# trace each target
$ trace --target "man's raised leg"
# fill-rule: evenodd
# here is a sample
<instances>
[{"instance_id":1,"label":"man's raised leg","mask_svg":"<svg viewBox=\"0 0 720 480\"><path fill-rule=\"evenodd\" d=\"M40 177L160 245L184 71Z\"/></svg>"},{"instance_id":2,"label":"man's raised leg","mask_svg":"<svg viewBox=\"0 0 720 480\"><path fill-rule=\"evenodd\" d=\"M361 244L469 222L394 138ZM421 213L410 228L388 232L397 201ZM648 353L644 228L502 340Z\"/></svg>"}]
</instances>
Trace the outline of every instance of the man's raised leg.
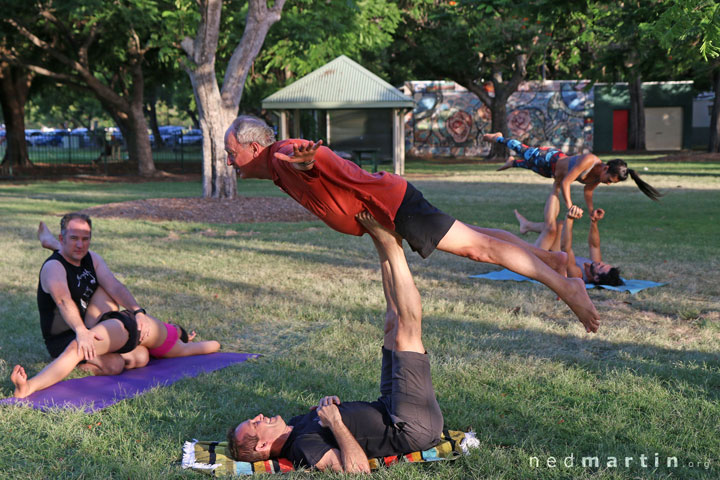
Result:
<instances>
[{"instance_id":1,"label":"man's raised leg","mask_svg":"<svg viewBox=\"0 0 720 480\"><path fill-rule=\"evenodd\" d=\"M396 333L393 352L389 350L387 344L383 350L383 364L381 376L381 401L385 403L392 420L396 425L400 425L410 448L414 450L425 450L439 442L443 425L443 416L437 401L431 379L430 364L422 342L421 320L422 315L420 297L407 264L400 237L395 233L384 228L366 211L356 217L373 238L381 258L385 258L386 272L391 278L392 290L388 292L394 301L397 313Z\"/></svg>"},{"instance_id":2,"label":"man's raised leg","mask_svg":"<svg viewBox=\"0 0 720 480\"><path fill-rule=\"evenodd\" d=\"M386 322L385 348L389 350L404 351L411 351L419 353L425 352L422 340L421 320L422 316L421 299L408 266L399 236L383 227L367 212L362 212L357 217L358 221L370 232L381 259L381 270L383 274L383 285L388 305L388 310L395 313L394 338L392 334L388 334L387 315Z\"/></svg>"},{"instance_id":3,"label":"man's raised leg","mask_svg":"<svg viewBox=\"0 0 720 480\"><path fill-rule=\"evenodd\" d=\"M551 268L529 250L519 246L482 233L458 221L456 221L438 244L437 249L476 261L500 265L522 275L539 281L547 286L557 294L575 313L588 332L596 332L599 326L599 315L588 295L583 281L577 278L571 279L564 277Z\"/></svg>"},{"instance_id":4,"label":"man's raised leg","mask_svg":"<svg viewBox=\"0 0 720 480\"><path fill-rule=\"evenodd\" d=\"M486 228L465 224L468 227L482 234L497 238L503 241L511 243L526 249L561 275L566 276L567 254L561 251L552 251L544 250L523 240L511 233L504 230Z\"/></svg>"}]
</instances>

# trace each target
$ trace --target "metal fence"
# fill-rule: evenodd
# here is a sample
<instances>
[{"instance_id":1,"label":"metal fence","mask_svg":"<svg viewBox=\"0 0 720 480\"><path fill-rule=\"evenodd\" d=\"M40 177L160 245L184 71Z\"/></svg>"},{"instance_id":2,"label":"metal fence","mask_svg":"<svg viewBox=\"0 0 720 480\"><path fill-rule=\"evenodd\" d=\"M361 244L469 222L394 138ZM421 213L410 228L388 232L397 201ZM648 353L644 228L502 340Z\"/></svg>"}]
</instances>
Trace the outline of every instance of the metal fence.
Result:
<instances>
[{"instance_id":1,"label":"metal fence","mask_svg":"<svg viewBox=\"0 0 720 480\"><path fill-rule=\"evenodd\" d=\"M97 133L80 133L82 134L70 133L63 135L37 135L26 138L28 153L30 161L39 166L48 165L81 165L128 162L127 146L123 139L103 132ZM182 169L199 167L202 161L202 137L198 135L186 135L182 133L163 136L162 142L156 142L151 134L151 144L153 159L156 164L172 164L179 165ZM7 142L1 142L0 147L0 159L4 156Z\"/></svg>"}]
</instances>

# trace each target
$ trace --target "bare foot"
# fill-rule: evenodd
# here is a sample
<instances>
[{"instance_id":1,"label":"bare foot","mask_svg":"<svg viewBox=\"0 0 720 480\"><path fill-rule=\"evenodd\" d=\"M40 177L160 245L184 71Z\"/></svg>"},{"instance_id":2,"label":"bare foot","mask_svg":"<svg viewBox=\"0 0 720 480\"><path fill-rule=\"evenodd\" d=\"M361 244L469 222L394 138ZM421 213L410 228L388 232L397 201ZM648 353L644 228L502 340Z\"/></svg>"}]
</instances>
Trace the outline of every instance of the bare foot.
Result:
<instances>
[{"instance_id":1,"label":"bare foot","mask_svg":"<svg viewBox=\"0 0 720 480\"><path fill-rule=\"evenodd\" d=\"M39 224L37 232L37 237L43 247L52 250L59 250L61 247L59 240L51 233L49 229L45 223L41 221Z\"/></svg>"},{"instance_id":2,"label":"bare foot","mask_svg":"<svg viewBox=\"0 0 720 480\"><path fill-rule=\"evenodd\" d=\"M15 386L14 397L19 398L24 398L31 394L29 385L27 383L27 375L22 366L16 365L14 368L10 378Z\"/></svg>"},{"instance_id":3,"label":"bare foot","mask_svg":"<svg viewBox=\"0 0 720 480\"><path fill-rule=\"evenodd\" d=\"M397 234L385 228L367 211L363 211L356 215L358 222L362 224L375 239L384 245L391 245L395 246L399 244L401 240Z\"/></svg>"},{"instance_id":4,"label":"bare foot","mask_svg":"<svg viewBox=\"0 0 720 480\"><path fill-rule=\"evenodd\" d=\"M496 132L494 133L488 134L484 134L482 138L483 141L490 142L495 142L497 138L502 137L502 133L500 132Z\"/></svg>"},{"instance_id":5,"label":"bare foot","mask_svg":"<svg viewBox=\"0 0 720 480\"><path fill-rule=\"evenodd\" d=\"M565 280L567 287L560 295L563 300L573 311L577 316L580 321L585 327L587 332L597 332L599 327L600 316L589 297L583 280L579 278L569 278Z\"/></svg>"},{"instance_id":6,"label":"bare foot","mask_svg":"<svg viewBox=\"0 0 720 480\"><path fill-rule=\"evenodd\" d=\"M520 232L520 233L524 235L531 231L528 224L529 224L528 220L521 214L519 213L517 209L514 209L514 213L519 224Z\"/></svg>"}]
</instances>

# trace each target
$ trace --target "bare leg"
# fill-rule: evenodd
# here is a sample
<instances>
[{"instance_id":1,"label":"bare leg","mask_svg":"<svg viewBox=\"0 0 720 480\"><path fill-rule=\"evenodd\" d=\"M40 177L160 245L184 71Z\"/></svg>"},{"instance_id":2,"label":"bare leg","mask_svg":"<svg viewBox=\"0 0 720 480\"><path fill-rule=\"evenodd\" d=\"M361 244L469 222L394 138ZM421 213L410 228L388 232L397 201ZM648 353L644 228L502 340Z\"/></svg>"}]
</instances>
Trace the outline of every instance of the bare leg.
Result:
<instances>
[{"instance_id":1,"label":"bare leg","mask_svg":"<svg viewBox=\"0 0 720 480\"><path fill-rule=\"evenodd\" d=\"M82 370L90 372L96 375L116 375L127 369L139 368L147 365L149 359L149 355L145 347L139 346L130 352L124 354L110 353L96 356L96 358L85 363L77 367ZM99 318L105 313L111 311L118 311L119 307L109 295L102 287L98 288L91 298L84 318L84 322L87 327L91 328L97 325Z\"/></svg>"},{"instance_id":2,"label":"bare leg","mask_svg":"<svg viewBox=\"0 0 720 480\"><path fill-rule=\"evenodd\" d=\"M375 237L371 235L373 241L379 256L384 296L386 301L386 307L384 327L384 340L383 345L388 350L393 350L395 347L395 341L398 319L398 311L395 298L392 294L395 288L391 270L387 254L381 243ZM361 223L360 218L356 216Z\"/></svg>"},{"instance_id":3,"label":"bare leg","mask_svg":"<svg viewBox=\"0 0 720 480\"><path fill-rule=\"evenodd\" d=\"M477 261L500 265L522 275L539 281L547 286L552 290L573 310L588 332L596 332L599 325L599 315L588 295L582 280L565 278L547 265L527 249L519 246L482 233L469 227L461 222L456 221L445 236L438 244L438 249Z\"/></svg>"},{"instance_id":4,"label":"bare leg","mask_svg":"<svg viewBox=\"0 0 720 480\"><path fill-rule=\"evenodd\" d=\"M499 229L491 229L464 224L468 227L482 234L490 236L521 247L529 251L561 275L566 276L567 254L560 251L552 251L544 250L523 240L509 232Z\"/></svg>"},{"instance_id":5,"label":"bare leg","mask_svg":"<svg viewBox=\"0 0 720 480\"><path fill-rule=\"evenodd\" d=\"M560 209L559 198L559 186L557 183L553 185L553 189L546 202L544 213L545 223L543 229L535 243L535 246L548 251L558 235L557 218Z\"/></svg>"},{"instance_id":6,"label":"bare leg","mask_svg":"<svg viewBox=\"0 0 720 480\"><path fill-rule=\"evenodd\" d=\"M544 226L544 222L532 222L528 220L521 214L515 208L514 213L519 224L520 232L523 235L529 232L541 233Z\"/></svg>"},{"instance_id":7,"label":"bare leg","mask_svg":"<svg viewBox=\"0 0 720 480\"><path fill-rule=\"evenodd\" d=\"M35 376L29 379L22 366L16 364L11 375L11 380L15 385L14 397L23 398L35 392L46 388L64 379L78 364L83 358L82 353L78 353L77 344L74 340L62 353ZM120 348L127 341L128 335L120 320L112 319L93 327L92 331L98 334L101 340L94 340L96 352L101 355Z\"/></svg>"},{"instance_id":8,"label":"bare leg","mask_svg":"<svg viewBox=\"0 0 720 480\"><path fill-rule=\"evenodd\" d=\"M38 228L37 237L43 247L54 251L60 249L61 245L58 238L52 234L47 226L44 222L40 222Z\"/></svg>"},{"instance_id":9,"label":"bare leg","mask_svg":"<svg viewBox=\"0 0 720 480\"><path fill-rule=\"evenodd\" d=\"M397 312L397 322L395 329L394 350L399 351L410 351L420 353L425 353L421 333L421 321L422 315L421 300L410 271L402 248L401 239L397 234L384 228L367 212L362 212L357 217L358 221L370 232L380 256L387 259L383 262L387 268L391 289L385 291L386 297L391 297ZM386 343L384 348L389 349L390 345Z\"/></svg>"},{"instance_id":10,"label":"bare leg","mask_svg":"<svg viewBox=\"0 0 720 480\"><path fill-rule=\"evenodd\" d=\"M213 340L209 341L204 341L192 343L185 343L178 341L164 357L165 358L181 357L214 353L220 350L221 344L216 341Z\"/></svg>"},{"instance_id":11,"label":"bare leg","mask_svg":"<svg viewBox=\"0 0 720 480\"><path fill-rule=\"evenodd\" d=\"M545 226L545 222L534 222L529 220L521 214L515 208L514 212L520 227L520 233L524 234L531 231L539 233L543 232ZM561 234L564 224L564 220L557 223L557 231L553 242L549 250L554 252L562 250L561 245Z\"/></svg>"}]
</instances>

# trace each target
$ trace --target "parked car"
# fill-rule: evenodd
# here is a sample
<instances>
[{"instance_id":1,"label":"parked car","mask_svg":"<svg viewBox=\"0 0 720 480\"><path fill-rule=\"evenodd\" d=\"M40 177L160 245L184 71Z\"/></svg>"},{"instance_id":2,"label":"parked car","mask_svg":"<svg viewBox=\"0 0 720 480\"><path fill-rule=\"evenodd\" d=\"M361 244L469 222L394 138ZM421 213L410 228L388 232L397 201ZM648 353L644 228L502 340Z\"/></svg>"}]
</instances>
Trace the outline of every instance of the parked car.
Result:
<instances>
[{"instance_id":1,"label":"parked car","mask_svg":"<svg viewBox=\"0 0 720 480\"><path fill-rule=\"evenodd\" d=\"M52 130L45 131L34 129L28 129L24 131L27 144L33 146L58 146L62 143L62 139L54 133L56 132Z\"/></svg>"},{"instance_id":2,"label":"parked car","mask_svg":"<svg viewBox=\"0 0 720 480\"><path fill-rule=\"evenodd\" d=\"M158 127L160 134L164 144L169 146L173 146L177 144L179 137L183 130L182 126L167 125Z\"/></svg>"},{"instance_id":3,"label":"parked car","mask_svg":"<svg viewBox=\"0 0 720 480\"><path fill-rule=\"evenodd\" d=\"M182 134L179 140L183 145L198 145L202 143L203 138L201 130L197 129L190 129Z\"/></svg>"}]
</instances>

